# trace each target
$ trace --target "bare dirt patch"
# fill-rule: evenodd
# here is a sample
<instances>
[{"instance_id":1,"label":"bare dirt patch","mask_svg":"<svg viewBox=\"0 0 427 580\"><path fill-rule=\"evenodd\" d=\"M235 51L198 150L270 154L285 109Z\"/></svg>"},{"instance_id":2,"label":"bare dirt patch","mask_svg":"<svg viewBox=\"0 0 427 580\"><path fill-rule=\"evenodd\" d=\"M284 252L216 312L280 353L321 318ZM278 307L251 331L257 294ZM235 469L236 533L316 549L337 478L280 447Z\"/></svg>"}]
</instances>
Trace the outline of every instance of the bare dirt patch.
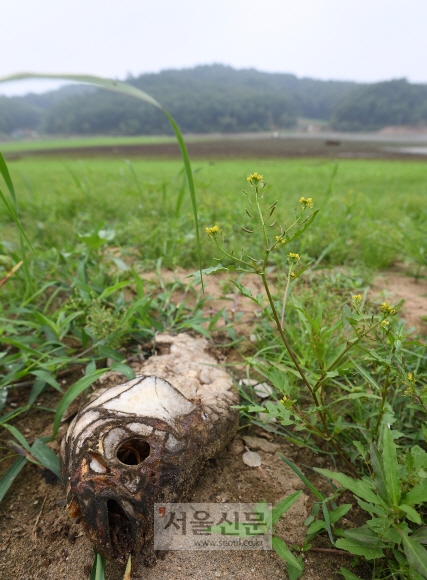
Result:
<instances>
[{"instance_id":1,"label":"bare dirt patch","mask_svg":"<svg viewBox=\"0 0 427 580\"><path fill-rule=\"evenodd\" d=\"M251 134L241 135L201 136L195 140L188 140L187 145L191 159L229 159L262 158L266 159L304 157L387 159L407 159L427 160L425 155L407 152L397 147L396 139L379 139L371 138L367 135L362 136L346 135L343 139L340 135L330 138L330 134L311 136L302 134L284 135L276 138L271 134ZM34 156L77 158L86 157L134 157L168 159L180 158L180 151L177 143L152 143L146 144L112 145L29 150L6 154L6 159L10 161L23 157Z\"/></svg>"},{"instance_id":2,"label":"bare dirt patch","mask_svg":"<svg viewBox=\"0 0 427 580\"><path fill-rule=\"evenodd\" d=\"M391 303L397 303L402 297L405 301L400 313L402 318L406 321L408 328L416 329L420 334L427 334L427 279L423 279L415 278L408 273L407 268L400 266L396 266L393 270L385 272L377 276L374 280L371 289L371 297L379 299L381 296L385 300Z\"/></svg>"}]
</instances>

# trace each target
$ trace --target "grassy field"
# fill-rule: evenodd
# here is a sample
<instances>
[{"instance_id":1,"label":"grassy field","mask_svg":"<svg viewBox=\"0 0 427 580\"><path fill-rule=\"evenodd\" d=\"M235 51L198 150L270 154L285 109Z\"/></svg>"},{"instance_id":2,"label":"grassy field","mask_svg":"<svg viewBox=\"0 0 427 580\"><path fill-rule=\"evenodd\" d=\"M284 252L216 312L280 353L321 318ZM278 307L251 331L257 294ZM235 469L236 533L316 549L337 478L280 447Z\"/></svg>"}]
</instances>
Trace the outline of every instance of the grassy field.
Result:
<instances>
[{"instance_id":1,"label":"grassy field","mask_svg":"<svg viewBox=\"0 0 427 580\"><path fill-rule=\"evenodd\" d=\"M238 252L248 243L248 235L240 229L249 221L244 212L246 176L253 171L261 172L267 182L267 194L269 201L279 200L277 213L278 223L292 212L301 196L313 197L316 209L321 210L309 233L296 242L292 250L317 259L324 253L323 262L333 264L358 263L375 268L385 268L398 259L417 259L416 245L410 244L405 235L417 244L417 229L425 218L426 181L427 165L423 162L347 160L337 162L315 159L292 160L251 160L204 162L195 161L194 165L201 229L218 223L223 230L228 244ZM115 231L113 244L124 248L132 248L139 260L150 265L161 257L165 266L195 267L196 262L193 221L181 163L172 161L94 159L81 161L68 161L30 158L10 162L10 170L17 190L19 214L31 240L39 250L55 247L70 252L79 242L79 236L107 229ZM1 218L2 240L17 241L16 229L3 212ZM212 247L203 235L203 264L211 264Z\"/></svg>"},{"instance_id":2,"label":"grassy field","mask_svg":"<svg viewBox=\"0 0 427 580\"><path fill-rule=\"evenodd\" d=\"M127 145L154 144L174 142L174 137L162 136L137 136L133 137L129 136L125 137L118 136L118 137L103 136L95 137L80 137L60 138L53 138L13 141L0 142L0 149L4 154L25 151L63 149L89 147L97 147Z\"/></svg>"},{"instance_id":3,"label":"grassy field","mask_svg":"<svg viewBox=\"0 0 427 580\"><path fill-rule=\"evenodd\" d=\"M35 252L27 249L23 263L18 229L4 210L0 216L0 283L2 294L0 315L0 462L5 474L0 480L0 499L14 491L14 480L29 461L61 477L54 445L63 416L71 403L109 368L133 379L130 361L153 353L148 343L158 331L202 333L231 357L226 363L236 383L245 376L275 386L269 401L257 398L254 388L241 386L242 428L261 427L313 454L324 456L346 475L316 468L309 472L311 481L325 489L319 473L343 485L325 496L310 483L316 499L311 516L303 522L308 532L303 544L293 548L299 559L295 560L282 540L282 549L275 548L289 566L296 565L292 578L298 578L305 556L318 535L334 537L333 546L375 562L371 578L427 578L427 552L422 545L426 523L425 511L416 505L427 501L426 417L427 403L425 342L407 331L399 319L399 304L367 300L371 275L399 260L409 263L409 272L422 277L426 264L426 162L399 160L268 159L196 160L193 164L202 240L202 263L205 268L215 264L214 257L231 266L233 257L223 259L212 241L218 240L215 225L224 233L226 250L243 256L257 275L256 297L237 282L237 288L257 306L244 332L237 327L247 312L235 287L225 278L215 286L227 306L212 307L213 302L188 282L151 275L158 267L197 269L194 223L182 164L179 160L28 158L9 160L9 168L16 188L18 215ZM278 202L267 257L263 263L263 232L244 232L241 228L259 226L245 212L249 200L241 190L251 190L252 210ZM381 526L359 527L360 515L344 533L332 525L350 510L351 504L338 505L343 488L350 490L366 513L381 515ZM278 224L289 225L296 218L301 235L287 246ZM319 267L332 265L321 272L308 272L307 284L295 279L311 257ZM321 211L306 232L304 225L312 211ZM293 457L306 468L307 455ZM276 423L261 422L260 410Z\"/></svg>"}]
</instances>

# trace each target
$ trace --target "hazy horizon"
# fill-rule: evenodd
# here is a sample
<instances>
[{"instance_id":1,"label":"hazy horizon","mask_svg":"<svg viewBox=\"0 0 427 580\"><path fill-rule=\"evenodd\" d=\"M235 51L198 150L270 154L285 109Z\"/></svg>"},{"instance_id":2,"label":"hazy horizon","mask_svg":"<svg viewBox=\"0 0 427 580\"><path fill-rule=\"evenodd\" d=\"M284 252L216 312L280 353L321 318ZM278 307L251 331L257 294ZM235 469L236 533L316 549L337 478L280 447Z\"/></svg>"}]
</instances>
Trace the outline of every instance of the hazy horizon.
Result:
<instances>
[{"instance_id":1,"label":"hazy horizon","mask_svg":"<svg viewBox=\"0 0 427 580\"><path fill-rule=\"evenodd\" d=\"M49 73L82 73L121 79L142 74L194 67L198 65L221 63L239 70L253 68L262 72L293 74L300 78L307 77L322 80L337 80L370 83L406 77L410 83L427 83L427 71L421 56L427 52L427 36L424 29L427 18L427 5L415 0L407 0L404 6L397 0L325 0L321 3L315 0L265 0L262 6L255 0L219 0L215 3L205 0L195 3L188 0L159 0L154 4L146 0L127 0L120 6L113 0L63 0L54 4L49 0L22 0L18 3L4 0L0 39L0 48L5 56L0 63L0 77L27 71ZM57 82L37 81L0 84L0 94L25 94L29 92L45 92L58 86Z\"/></svg>"},{"instance_id":2,"label":"hazy horizon","mask_svg":"<svg viewBox=\"0 0 427 580\"><path fill-rule=\"evenodd\" d=\"M353 82L357 84L372 84L397 80L404 78L411 84L427 84L427 80L425 83L415 83L405 77L394 77L370 82L366 81L364 82L351 79L337 79L339 78L323 79L306 75L298 75L285 71L269 71L261 70L255 67L238 68L231 65L216 62L212 63L195 65L191 67L167 68L157 71L128 75L124 78L110 77L116 80L124 82L144 75L159 74L170 71L176 71L193 70L199 67L220 66L231 68L236 71L252 70L257 72L274 75L290 75L294 76L298 79L310 79L325 82ZM35 80L12 81L0 86L0 96L25 96L31 94L43 94L48 92L57 90L62 87L74 84L86 84L66 81L59 81L43 79ZM34 87L26 92L13 93L9 95L2 93L2 88L10 85L25 88L25 86Z\"/></svg>"}]
</instances>

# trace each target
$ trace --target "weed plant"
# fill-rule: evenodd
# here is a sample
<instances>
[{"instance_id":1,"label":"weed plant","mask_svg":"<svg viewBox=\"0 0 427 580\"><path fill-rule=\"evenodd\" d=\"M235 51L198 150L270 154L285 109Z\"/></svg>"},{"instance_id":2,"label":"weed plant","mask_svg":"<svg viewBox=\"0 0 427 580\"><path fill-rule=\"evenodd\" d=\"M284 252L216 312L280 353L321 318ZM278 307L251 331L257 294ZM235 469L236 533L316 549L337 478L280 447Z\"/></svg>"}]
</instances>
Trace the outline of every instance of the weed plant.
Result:
<instances>
[{"instance_id":1,"label":"weed plant","mask_svg":"<svg viewBox=\"0 0 427 580\"><path fill-rule=\"evenodd\" d=\"M257 235L262 239L263 251L259 257L256 253L257 245L250 243L249 251L234 252L228 248L224 231L217 225L206 228L206 232L219 251L218 264L204 271L206 275L227 271L258 274L265 290L256 296L239 281L231 280L236 288L260 308L264 319L261 348L248 364L275 386L275 397L262 405L252 400L239 407L247 416L261 413L264 420L277 422L283 435L293 441L339 459L340 465L352 475L316 469L330 481L333 491L327 498L286 458L282 457L302 479L318 499L311 516L307 521L307 539L303 546L293 546L300 552L310 549L312 538L326 531L333 546L374 562L373 578L427 578L427 557L423 503L427 500L427 454L424 449L426 437L427 388L423 385L426 362L424 345L408 339L403 325L396 318L403 302L372 305L366 303L366 293L353 293L344 301L340 317L329 313L320 299L313 303L293 292L293 288L313 262L303 261L297 251L290 251L313 223L318 213L312 198L301 197L290 225L278 225L275 217L277 200L267 201L264 177L255 173L248 177L250 189L244 192L247 200L246 213L250 221L242 229L251 238ZM351 508L351 504L337 507L336 502L345 488L353 493L360 507L372 517L363 527L344 531L334 526ZM276 285L282 294L274 296L268 274L273 255L280 252L286 254L286 267L278 271ZM303 571L303 561L282 550L281 555L288 562L289 576L297 580ZM342 568L341 573L347 579L358 580L351 571ZM221 264L224 258L233 263L232 267Z\"/></svg>"}]
</instances>

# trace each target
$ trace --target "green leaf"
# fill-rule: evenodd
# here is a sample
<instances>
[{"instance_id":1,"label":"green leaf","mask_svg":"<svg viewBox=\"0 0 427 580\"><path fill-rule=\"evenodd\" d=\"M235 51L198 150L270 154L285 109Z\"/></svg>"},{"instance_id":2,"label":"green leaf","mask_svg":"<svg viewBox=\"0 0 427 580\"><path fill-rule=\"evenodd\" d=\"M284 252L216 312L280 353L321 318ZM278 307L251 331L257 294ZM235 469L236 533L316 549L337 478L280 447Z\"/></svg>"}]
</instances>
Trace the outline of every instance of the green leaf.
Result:
<instances>
[{"instance_id":1,"label":"green leaf","mask_svg":"<svg viewBox=\"0 0 427 580\"><path fill-rule=\"evenodd\" d=\"M346 515L351 508L352 508L352 504L343 504L331 512L330 513L330 521L333 525L335 523L345 515Z\"/></svg>"},{"instance_id":2,"label":"green leaf","mask_svg":"<svg viewBox=\"0 0 427 580\"><path fill-rule=\"evenodd\" d=\"M293 463L282 455L283 454L278 453L279 456L294 472L305 484L310 491L322 502L326 499L324 495L316 488Z\"/></svg>"},{"instance_id":3,"label":"green leaf","mask_svg":"<svg viewBox=\"0 0 427 580\"><path fill-rule=\"evenodd\" d=\"M260 528L264 530L264 534L268 529L271 529L272 523L272 512L265 501L262 501L255 505L254 511L259 523Z\"/></svg>"},{"instance_id":4,"label":"green leaf","mask_svg":"<svg viewBox=\"0 0 427 580\"><path fill-rule=\"evenodd\" d=\"M129 286L132 282L133 281L122 281L112 286L105 288L101 294L98 298L98 300L103 300L110 296L112 294L125 287Z\"/></svg>"},{"instance_id":5,"label":"green leaf","mask_svg":"<svg viewBox=\"0 0 427 580\"><path fill-rule=\"evenodd\" d=\"M27 462L27 459L24 457L19 457L8 469L5 473L0 481L0 502L4 497L4 496L10 487L14 480Z\"/></svg>"},{"instance_id":6,"label":"green leaf","mask_svg":"<svg viewBox=\"0 0 427 580\"><path fill-rule=\"evenodd\" d=\"M326 530L326 522L323 520L316 520L308 527L307 532L307 536L312 536L316 535L321 531Z\"/></svg>"},{"instance_id":7,"label":"green leaf","mask_svg":"<svg viewBox=\"0 0 427 580\"><path fill-rule=\"evenodd\" d=\"M373 530L367 525L364 525L358 528L351 528L344 531L343 534L344 537L350 539L355 540L367 547L378 548L376 547L384 548L385 544L381 540L377 533Z\"/></svg>"},{"instance_id":8,"label":"green leaf","mask_svg":"<svg viewBox=\"0 0 427 580\"><path fill-rule=\"evenodd\" d=\"M38 438L37 438L31 448L31 454L45 467L51 471L62 481L60 467L60 461L56 454L42 441Z\"/></svg>"},{"instance_id":9,"label":"green leaf","mask_svg":"<svg viewBox=\"0 0 427 580\"><path fill-rule=\"evenodd\" d=\"M364 510L371 514L374 514L384 518L386 515L386 510L381 507L380 506L367 503L360 499L357 500L357 501L360 507Z\"/></svg>"},{"instance_id":10,"label":"green leaf","mask_svg":"<svg viewBox=\"0 0 427 580\"><path fill-rule=\"evenodd\" d=\"M288 239L287 242L288 244L302 235L307 229L311 224L317 215L319 211L320 210L315 210L308 219L302 228L296 232L293 236Z\"/></svg>"},{"instance_id":11,"label":"green leaf","mask_svg":"<svg viewBox=\"0 0 427 580\"><path fill-rule=\"evenodd\" d=\"M0 191L0 198L6 208L7 212L18 228L21 234L26 240L28 245L34 253L34 250L21 225L20 221L16 212L17 201L13 183L10 176L6 163L2 154L0 152L0 172L5 182L13 201L13 205L10 204L1 190ZM25 255L22 256L25 258Z\"/></svg>"},{"instance_id":12,"label":"green leaf","mask_svg":"<svg viewBox=\"0 0 427 580\"><path fill-rule=\"evenodd\" d=\"M413 522L419 525L421 525L422 521L420 516L415 509L407 505L403 504L401 504L400 506L399 504L399 509L405 512L408 519Z\"/></svg>"},{"instance_id":13,"label":"green leaf","mask_svg":"<svg viewBox=\"0 0 427 580\"><path fill-rule=\"evenodd\" d=\"M272 510L272 524L274 525L281 517L298 499L302 493L302 490L296 492L285 498L276 505Z\"/></svg>"},{"instance_id":14,"label":"green leaf","mask_svg":"<svg viewBox=\"0 0 427 580\"><path fill-rule=\"evenodd\" d=\"M95 381L105 373L109 369L100 369L94 371L88 375L81 378L69 389L61 400L56 411L54 420L53 433L52 438L56 437L62 416L70 404Z\"/></svg>"},{"instance_id":15,"label":"green leaf","mask_svg":"<svg viewBox=\"0 0 427 580\"><path fill-rule=\"evenodd\" d=\"M293 566L293 567L302 572L303 568L302 566L295 557L282 539L276 536L273 536L272 543L273 548L278 555L285 561Z\"/></svg>"},{"instance_id":16,"label":"green leaf","mask_svg":"<svg viewBox=\"0 0 427 580\"><path fill-rule=\"evenodd\" d=\"M301 555L297 555L296 558L301 568L301 569L295 567L290 563L288 561L287 567L287 571L289 579L290 580L298 580L301 576L303 572L304 567L303 560Z\"/></svg>"},{"instance_id":17,"label":"green leaf","mask_svg":"<svg viewBox=\"0 0 427 580\"><path fill-rule=\"evenodd\" d=\"M118 372L122 374L129 380L130 380L134 379L136 375L135 374L134 370L128 365L124 363L119 362L115 362L111 367L111 370L114 371Z\"/></svg>"},{"instance_id":18,"label":"green leaf","mask_svg":"<svg viewBox=\"0 0 427 580\"><path fill-rule=\"evenodd\" d=\"M362 580L362 579L354 574L350 571L342 567L340 567L340 573L344 576L345 580Z\"/></svg>"},{"instance_id":19,"label":"green leaf","mask_svg":"<svg viewBox=\"0 0 427 580\"><path fill-rule=\"evenodd\" d=\"M370 393L348 393L346 395L333 400L327 407L328 407L339 402L350 400L354 400L362 398L367 398L380 400L381 398L380 396Z\"/></svg>"},{"instance_id":20,"label":"green leaf","mask_svg":"<svg viewBox=\"0 0 427 580\"><path fill-rule=\"evenodd\" d=\"M46 387L46 383L44 380L37 378L34 383L31 390L28 401L28 406L32 406L35 401L40 394L44 391Z\"/></svg>"},{"instance_id":21,"label":"green leaf","mask_svg":"<svg viewBox=\"0 0 427 580\"><path fill-rule=\"evenodd\" d=\"M364 556L367 560L371 560L380 558L384 556L383 550L380 548L375 548L369 547L356 540L352 539L344 538L339 538L335 544L337 548L345 550L355 555Z\"/></svg>"},{"instance_id":22,"label":"green leaf","mask_svg":"<svg viewBox=\"0 0 427 580\"><path fill-rule=\"evenodd\" d=\"M201 275L204 276L208 276L217 273L227 271L229 271L229 268L224 266L223 267L221 263L219 263L215 266L213 266L206 269L203 269L200 273L200 271L195 272L185 277L188 278L194 278L196 284L200 283L201 279Z\"/></svg>"},{"instance_id":23,"label":"green leaf","mask_svg":"<svg viewBox=\"0 0 427 580\"><path fill-rule=\"evenodd\" d=\"M32 374L46 382L46 383L50 385L57 390L62 393L63 391L59 384L54 377L51 372L47 371L43 369L38 369L30 372Z\"/></svg>"},{"instance_id":24,"label":"green leaf","mask_svg":"<svg viewBox=\"0 0 427 580\"><path fill-rule=\"evenodd\" d=\"M383 460L385 479L389 497L393 506L397 506L399 504L401 496L401 487L399 479L396 449L391 430L387 427L384 431L383 442Z\"/></svg>"},{"instance_id":25,"label":"green leaf","mask_svg":"<svg viewBox=\"0 0 427 580\"><path fill-rule=\"evenodd\" d=\"M2 412L7 400L8 392L8 391L6 388L2 387L0 389L0 413Z\"/></svg>"},{"instance_id":26,"label":"green leaf","mask_svg":"<svg viewBox=\"0 0 427 580\"><path fill-rule=\"evenodd\" d=\"M105 558L94 549L94 560L91 573L90 580L105 580L105 569L106 563Z\"/></svg>"},{"instance_id":27,"label":"green leaf","mask_svg":"<svg viewBox=\"0 0 427 580\"><path fill-rule=\"evenodd\" d=\"M285 387L289 386L287 374L285 372L281 371L275 367L272 366L268 368L268 379L278 391L282 393L286 391Z\"/></svg>"},{"instance_id":28,"label":"green leaf","mask_svg":"<svg viewBox=\"0 0 427 580\"><path fill-rule=\"evenodd\" d=\"M386 478L384 470L383 460L378 450L374 444L370 444L370 453L371 463L373 468L374 474L374 481L379 494L386 503L390 505L390 500L387 489L386 482Z\"/></svg>"},{"instance_id":29,"label":"green leaf","mask_svg":"<svg viewBox=\"0 0 427 580\"><path fill-rule=\"evenodd\" d=\"M367 501L375 504L382 503L379 497L373 491L370 485L366 481L360 480L355 480L343 474L330 471L331 470L316 468L312 469L328 478L336 481L343 487L350 490L357 496Z\"/></svg>"},{"instance_id":30,"label":"green leaf","mask_svg":"<svg viewBox=\"0 0 427 580\"><path fill-rule=\"evenodd\" d=\"M369 373L368 371L367 371L352 359L351 360L356 369L360 372L367 382L373 386L376 390L380 392L381 391L381 387Z\"/></svg>"},{"instance_id":31,"label":"green leaf","mask_svg":"<svg viewBox=\"0 0 427 580\"><path fill-rule=\"evenodd\" d=\"M425 578L427 578L427 551L420 543L413 539L409 537L401 531L399 532L401 535L405 554L407 558L409 564Z\"/></svg>"},{"instance_id":32,"label":"green leaf","mask_svg":"<svg viewBox=\"0 0 427 580\"><path fill-rule=\"evenodd\" d=\"M419 543L423 544L427 544L427 526L423 526L417 530L413 533L411 537L413 540L417 540Z\"/></svg>"},{"instance_id":33,"label":"green leaf","mask_svg":"<svg viewBox=\"0 0 427 580\"><path fill-rule=\"evenodd\" d=\"M408 492L404 498L404 504L411 506L427 502L427 487L424 483L420 483Z\"/></svg>"},{"instance_id":34,"label":"green leaf","mask_svg":"<svg viewBox=\"0 0 427 580\"><path fill-rule=\"evenodd\" d=\"M334 545L334 540L332 532L330 518L329 511L326 504L325 500L323 503L322 501L322 509L325 521L326 528L328 533L329 539L332 545Z\"/></svg>"},{"instance_id":35,"label":"green leaf","mask_svg":"<svg viewBox=\"0 0 427 580\"><path fill-rule=\"evenodd\" d=\"M11 425L6 423L7 424L3 424L3 427L7 429L28 452L30 452L30 446L25 438L18 430L18 429Z\"/></svg>"},{"instance_id":36,"label":"green leaf","mask_svg":"<svg viewBox=\"0 0 427 580\"><path fill-rule=\"evenodd\" d=\"M98 348L98 352L99 356L105 358L109 358L117 362L123 362L123 361L125 357L119 352L105 345L99 343Z\"/></svg>"}]
</instances>

